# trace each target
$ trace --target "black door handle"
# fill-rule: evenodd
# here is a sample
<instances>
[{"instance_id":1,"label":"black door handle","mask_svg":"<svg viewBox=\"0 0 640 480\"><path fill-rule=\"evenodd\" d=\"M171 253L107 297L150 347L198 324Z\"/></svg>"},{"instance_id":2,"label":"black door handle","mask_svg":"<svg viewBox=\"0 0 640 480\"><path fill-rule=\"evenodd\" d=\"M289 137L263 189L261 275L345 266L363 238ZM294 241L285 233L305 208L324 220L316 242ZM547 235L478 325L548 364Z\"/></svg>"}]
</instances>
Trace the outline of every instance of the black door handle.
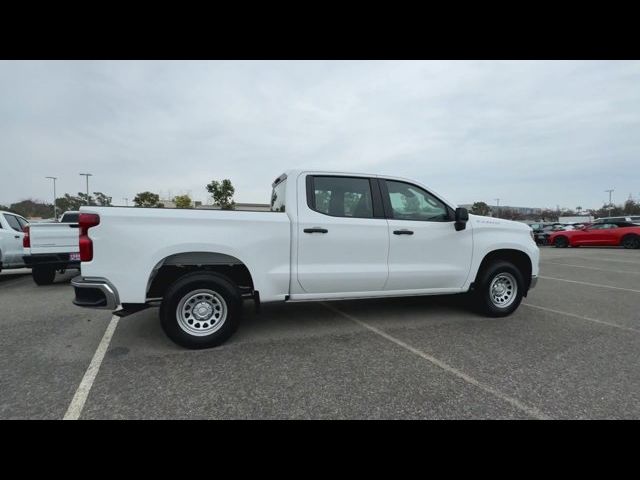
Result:
<instances>
[{"instance_id":1,"label":"black door handle","mask_svg":"<svg viewBox=\"0 0 640 480\"><path fill-rule=\"evenodd\" d=\"M393 233L396 235L413 235L414 232L409 230L395 230Z\"/></svg>"},{"instance_id":2,"label":"black door handle","mask_svg":"<svg viewBox=\"0 0 640 480\"><path fill-rule=\"evenodd\" d=\"M19 235L15 235L15 236L13 237L17 239L21 237Z\"/></svg>"},{"instance_id":3,"label":"black door handle","mask_svg":"<svg viewBox=\"0 0 640 480\"><path fill-rule=\"evenodd\" d=\"M328 233L328 230L323 228L307 228L303 230L305 234L306 233Z\"/></svg>"}]
</instances>

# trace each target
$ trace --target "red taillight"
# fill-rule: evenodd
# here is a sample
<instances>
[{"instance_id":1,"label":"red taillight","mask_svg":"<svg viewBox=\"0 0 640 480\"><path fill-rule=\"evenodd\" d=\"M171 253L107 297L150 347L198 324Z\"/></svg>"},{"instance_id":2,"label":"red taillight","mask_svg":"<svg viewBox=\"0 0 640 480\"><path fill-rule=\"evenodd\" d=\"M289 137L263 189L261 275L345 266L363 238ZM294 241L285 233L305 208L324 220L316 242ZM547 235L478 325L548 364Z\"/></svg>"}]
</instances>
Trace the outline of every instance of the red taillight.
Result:
<instances>
[{"instance_id":1,"label":"red taillight","mask_svg":"<svg viewBox=\"0 0 640 480\"><path fill-rule=\"evenodd\" d=\"M92 227L99 225L100 221L99 215L96 214L80 213L79 218L79 240L80 260L83 262L92 260L93 256L93 248L92 241L88 235L88 230Z\"/></svg>"},{"instance_id":2,"label":"red taillight","mask_svg":"<svg viewBox=\"0 0 640 480\"><path fill-rule=\"evenodd\" d=\"M23 231L25 235L23 237L23 247L26 248L30 248L30 228L28 225L23 227Z\"/></svg>"}]
</instances>

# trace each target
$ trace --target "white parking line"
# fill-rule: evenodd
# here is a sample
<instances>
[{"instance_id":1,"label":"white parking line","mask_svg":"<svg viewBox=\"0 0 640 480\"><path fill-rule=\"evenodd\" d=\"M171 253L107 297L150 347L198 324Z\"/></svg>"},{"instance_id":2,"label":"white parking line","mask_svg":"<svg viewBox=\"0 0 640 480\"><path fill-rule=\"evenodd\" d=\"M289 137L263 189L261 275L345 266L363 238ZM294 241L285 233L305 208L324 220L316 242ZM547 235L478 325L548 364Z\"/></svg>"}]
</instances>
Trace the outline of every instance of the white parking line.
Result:
<instances>
[{"instance_id":1,"label":"white parking line","mask_svg":"<svg viewBox=\"0 0 640 480\"><path fill-rule=\"evenodd\" d=\"M540 276L538 278L542 279L546 279L566 282L579 284L596 287L606 288L619 290L632 292L636 293L640 293L640 290L631 289L600 284L596 284L585 282L580 281L563 279L554 277Z\"/></svg>"},{"instance_id":2,"label":"white parking line","mask_svg":"<svg viewBox=\"0 0 640 480\"><path fill-rule=\"evenodd\" d=\"M98 372L120 317L114 315L111 320L94 355L74 396L64 416L63 420L77 420L81 415L83 408Z\"/></svg>"},{"instance_id":3,"label":"white parking line","mask_svg":"<svg viewBox=\"0 0 640 480\"><path fill-rule=\"evenodd\" d=\"M534 407L525 405L518 400L503 393L490 386L483 383L463 372L432 356L416 348L411 346L400 340L340 310L332 305L322 302L322 305L348 319L405 349L426 360L447 372L452 374L466 382L479 388L510 404L516 408L537 419L551 419L549 417Z\"/></svg>"},{"instance_id":4,"label":"white parking line","mask_svg":"<svg viewBox=\"0 0 640 480\"><path fill-rule=\"evenodd\" d=\"M637 328L623 326L609 322L580 315L562 311L540 306L527 303L522 303L522 305L537 309L571 317L596 323L628 331L632 331L640 334L640 329L635 329Z\"/></svg>"},{"instance_id":5,"label":"white parking line","mask_svg":"<svg viewBox=\"0 0 640 480\"><path fill-rule=\"evenodd\" d=\"M545 264L565 266L588 269L593 270L608 272L616 273L631 274L640 275L640 272L637 271L635 272L622 271L618 270L605 269L594 267L584 266L580 265L570 264L555 262L541 261L540 264Z\"/></svg>"}]
</instances>

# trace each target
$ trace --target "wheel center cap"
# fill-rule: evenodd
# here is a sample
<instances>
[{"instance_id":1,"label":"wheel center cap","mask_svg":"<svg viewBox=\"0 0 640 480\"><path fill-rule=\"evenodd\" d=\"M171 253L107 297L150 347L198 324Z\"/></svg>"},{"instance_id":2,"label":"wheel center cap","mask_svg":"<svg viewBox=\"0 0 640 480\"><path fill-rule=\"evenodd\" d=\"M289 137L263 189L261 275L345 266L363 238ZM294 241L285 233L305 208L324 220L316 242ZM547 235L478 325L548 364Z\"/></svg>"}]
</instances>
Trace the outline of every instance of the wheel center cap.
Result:
<instances>
[{"instance_id":1,"label":"wheel center cap","mask_svg":"<svg viewBox=\"0 0 640 480\"><path fill-rule=\"evenodd\" d=\"M213 309L211 305L205 302L199 302L194 306L193 311L194 316L199 319L204 319L210 317L213 311Z\"/></svg>"}]
</instances>

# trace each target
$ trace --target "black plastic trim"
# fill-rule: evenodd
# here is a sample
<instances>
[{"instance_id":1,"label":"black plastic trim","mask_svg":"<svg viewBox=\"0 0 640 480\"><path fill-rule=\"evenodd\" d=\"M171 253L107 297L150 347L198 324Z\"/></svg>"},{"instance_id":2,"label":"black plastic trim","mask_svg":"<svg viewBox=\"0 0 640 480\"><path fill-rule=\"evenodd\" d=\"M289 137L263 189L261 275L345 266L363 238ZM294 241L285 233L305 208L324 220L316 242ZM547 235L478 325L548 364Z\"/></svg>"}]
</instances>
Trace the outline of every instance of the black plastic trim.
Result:
<instances>
[{"instance_id":1,"label":"black plastic trim","mask_svg":"<svg viewBox=\"0 0 640 480\"><path fill-rule=\"evenodd\" d=\"M117 309L112 314L121 318L125 317L129 315L133 314L151 307L152 305L145 303L123 303L121 309Z\"/></svg>"}]
</instances>

